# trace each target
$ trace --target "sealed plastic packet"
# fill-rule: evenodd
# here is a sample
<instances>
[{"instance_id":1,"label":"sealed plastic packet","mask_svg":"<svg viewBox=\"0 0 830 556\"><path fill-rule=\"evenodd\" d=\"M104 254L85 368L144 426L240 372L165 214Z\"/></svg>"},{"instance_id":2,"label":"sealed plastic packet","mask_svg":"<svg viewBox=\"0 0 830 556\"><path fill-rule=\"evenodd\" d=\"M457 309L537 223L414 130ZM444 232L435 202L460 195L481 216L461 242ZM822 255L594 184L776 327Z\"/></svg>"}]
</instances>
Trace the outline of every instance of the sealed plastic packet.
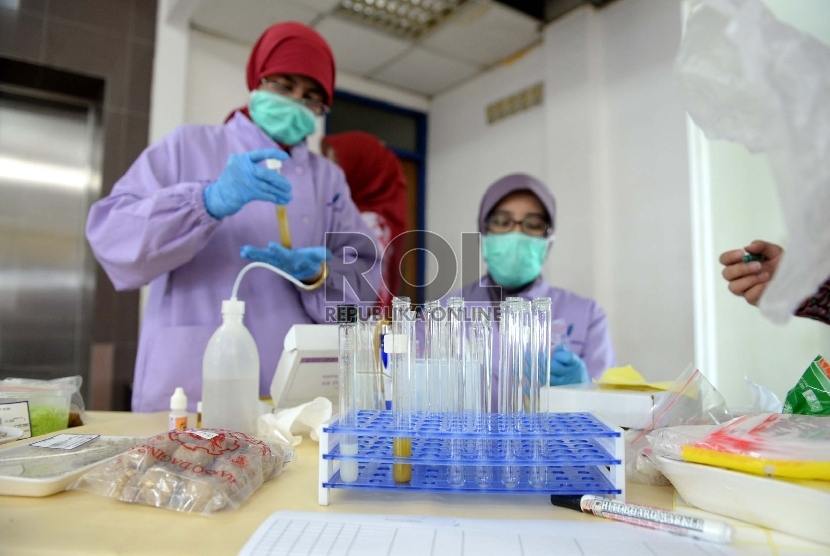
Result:
<instances>
[{"instance_id":1,"label":"sealed plastic packet","mask_svg":"<svg viewBox=\"0 0 830 556\"><path fill-rule=\"evenodd\" d=\"M291 446L273 441L262 441L242 433L219 429L189 429L184 431L171 431L151 437L146 443L135 446L125 453L96 467L69 486L69 490L83 490L123 501L206 515L222 509L235 509L245 501L267 480L280 474L284 465L293 460L295 453Z\"/></svg>"},{"instance_id":2,"label":"sealed plastic packet","mask_svg":"<svg viewBox=\"0 0 830 556\"><path fill-rule=\"evenodd\" d=\"M691 442L682 447L682 458L687 461L727 468L754 474L789 478L830 480L830 418L801 415L767 413L741 417L717 428L697 441Z\"/></svg>"},{"instance_id":3,"label":"sealed plastic packet","mask_svg":"<svg viewBox=\"0 0 830 556\"><path fill-rule=\"evenodd\" d=\"M806 415L830 415L830 365L820 354L814 360L797 383L794 388L789 391L786 397L782 412L787 413Z\"/></svg>"}]
</instances>

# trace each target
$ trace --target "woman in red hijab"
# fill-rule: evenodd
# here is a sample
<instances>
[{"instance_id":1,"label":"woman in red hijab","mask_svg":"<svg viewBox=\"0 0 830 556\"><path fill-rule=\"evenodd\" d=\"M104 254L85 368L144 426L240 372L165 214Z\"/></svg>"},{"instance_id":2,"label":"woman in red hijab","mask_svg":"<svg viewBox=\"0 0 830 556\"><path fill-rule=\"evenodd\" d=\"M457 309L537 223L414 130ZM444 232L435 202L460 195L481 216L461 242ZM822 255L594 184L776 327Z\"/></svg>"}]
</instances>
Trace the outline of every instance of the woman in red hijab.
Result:
<instances>
[{"instance_id":1,"label":"woman in red hijab","mask_svg":"<svg viewBox=\"0 0 830 556\"><path fill-rule=\"evenodd\" d=\"M325 155L336 162L343 169L353 200L365 221L378 237L381 249L385 250L397 236L408 230L406 184L401 165L395 154L373 135L363 132L353 131L327 136L323 141L323 150ZM392 296L397 294L400 283L400 264L403 253L393 247L383 254L382 269L383 284L380 293L381 303L385 306L390 304Z\"/></svg>"},{"instance_id":2,"label":"woman in red hijab","mask_svg":"<svg viewBox=\"0 0 830 556\"><path fill-rule=\"evenodd\" d=\"M202 389L202 360L209 339L221 322L221 309L239 272L250 260L261 261L281 270L283 277L266 271L249 273L239 287L239 298L245 301L245 324L257 344L261 371L258 384L247 384L246 396L268 395L286 334L293 324L325 323L337 303L376 304L380 272L370 231L352 200L342 171L329 160L308 150L307 139L332 101L335 73L334 57L322 36L303 24L288 22L268 27L252 50L245 77L251 96L246 110L236 110L224 125L183 125L144 151L106 197L91 206L86 231L93 252L119 291L151 285L141 330L133 391L133 411L161 411L169 407L170 393L182 385L194 410L196 400L202 399L206 409L225 393L218 388ZM283 235L279 214L284 215L291 233ZM270 160L282 161L279 172L268 166L278 166Z\"/></svg>"}]
</instances>

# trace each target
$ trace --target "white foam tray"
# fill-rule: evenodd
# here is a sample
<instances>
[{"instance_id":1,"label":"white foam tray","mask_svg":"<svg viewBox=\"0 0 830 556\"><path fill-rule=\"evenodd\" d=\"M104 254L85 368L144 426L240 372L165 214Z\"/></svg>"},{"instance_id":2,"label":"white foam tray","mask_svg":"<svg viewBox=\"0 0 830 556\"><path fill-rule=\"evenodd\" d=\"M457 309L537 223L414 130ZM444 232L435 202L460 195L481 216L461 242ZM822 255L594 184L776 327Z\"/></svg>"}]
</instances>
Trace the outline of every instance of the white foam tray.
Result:
<instances>
[{"instance_id":1,"label":"white foam tray","mask_svg":"<svg viewBox=\"0 0 830 556\"><path fill-rule=\"evenodd\" d=\"M18 440L22 437L23 431L20 429L8 427L0 427L0 432L4 433L0 438L0 444L3 444Z\"/></svg>"},{"instance_id":2,"label":"white foam tray","mask_svg":"<svg viewBox=\"0 0 830 556\"><path fill-rule=\"evenodd\" d=\"M819 488L813 488L796 483L709 466L670 459L660 456L661 470L687 502L701 509L826 545L830 545L830 517L830 483L826 486L819 482L814 482Z\"/></svg>"},{"instance_id":3,"label":"white foam tray","mask_svg":"<svg viewBox=\"0 0 830 556\"><path fill-rule=\"evenodd\" d=\"M71 471L46 477L33 478L10 475L9 472L13 472L12 466L18 465L23 472L23 463L5 463L6 474L0 474L0 495L35 497L45 497L63 491L77 478L97 465L120 454L114 454L105 457ZM3 467L3 456L10 456L29 445L28 444L10 447L0 452L0 467ZM126 438L133 438L140 442L144 439L136 437L107 436L98 438L105 439L120 440Z\"/></svg>"}]
</instances>

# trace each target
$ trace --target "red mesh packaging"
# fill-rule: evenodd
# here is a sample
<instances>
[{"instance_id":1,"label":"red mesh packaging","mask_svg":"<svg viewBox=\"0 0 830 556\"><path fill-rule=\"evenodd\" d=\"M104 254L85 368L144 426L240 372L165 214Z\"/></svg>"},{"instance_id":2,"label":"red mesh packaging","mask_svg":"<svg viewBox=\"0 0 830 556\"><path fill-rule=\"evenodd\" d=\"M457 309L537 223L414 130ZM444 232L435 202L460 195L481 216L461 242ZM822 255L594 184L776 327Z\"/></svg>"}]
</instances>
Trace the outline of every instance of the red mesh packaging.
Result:
<instances>
[{"instance_id":1,"label":"red mesh packaging","mask_svg":"<svg viewBox=\"0 0 830 556\"><path fill-rule=\"evenodd\" d=\"M136 445L125 453L94 468L70 485L68 489L86 491L127 502L144 504L179 511L207 515L220 510L236 509L243 503L266 481L280 474L284 465L291 461L296 453L291 446L273 441L263 441L242 433L218 429L189 429L184 431L171 431L151 437L143 444Z\"/></svg>"}]
</instances>

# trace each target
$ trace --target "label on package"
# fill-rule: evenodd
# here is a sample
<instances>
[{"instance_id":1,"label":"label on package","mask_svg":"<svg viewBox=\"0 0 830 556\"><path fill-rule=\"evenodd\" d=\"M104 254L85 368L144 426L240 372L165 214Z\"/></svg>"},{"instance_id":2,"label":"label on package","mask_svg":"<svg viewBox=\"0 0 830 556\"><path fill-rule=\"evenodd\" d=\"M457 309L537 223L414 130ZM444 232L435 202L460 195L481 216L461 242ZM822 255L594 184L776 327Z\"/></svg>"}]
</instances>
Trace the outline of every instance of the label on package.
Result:
<instances>
[{"instance_id":1,"label":"label on package","mask_svg":"<svg viewBox=\"0 0 830 556\"><path fill-rule=\"evenodd\" d=\"M197 436L206 440L210 440L214 438L220 434L208 431L200 430L188 430L187 433Z\"/></svg>"},{"instance_id":2,"label":"label on package","mask_svg":"<svg viewBox=\"0 0 830 556\"><path fill-rule=\"evenodd\" d=\"M0 426L19 429L24 433L21 439L29 438L32 436L31 431L31 426L28 401L20 401L22 402L0 403Z\"/></svg>"},{"instance_id":3,"label":"label on package","mask_svg":"<svg viewBox=\"0 0 830 556\"><path fill-rule=\"evenodd\" d=\"M31 444L29 446L54 449L71 450L89 442L101 435L60 434Z\"/></svg>"}]
</instances>

